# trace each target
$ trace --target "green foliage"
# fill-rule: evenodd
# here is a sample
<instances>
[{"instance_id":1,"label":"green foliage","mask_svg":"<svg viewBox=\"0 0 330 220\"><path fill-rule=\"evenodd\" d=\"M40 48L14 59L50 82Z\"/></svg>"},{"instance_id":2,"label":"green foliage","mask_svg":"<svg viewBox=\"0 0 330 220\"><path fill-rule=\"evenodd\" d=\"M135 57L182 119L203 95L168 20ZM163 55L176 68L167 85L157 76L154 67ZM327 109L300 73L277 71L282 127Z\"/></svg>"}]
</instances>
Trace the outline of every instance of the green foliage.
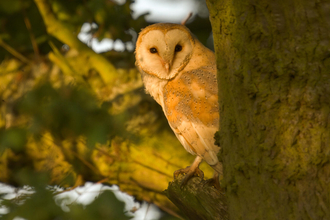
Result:
<instances>
[{"instance_id":1,"label":"green foliage","mask_svg":"<svg viewBox=\"0 0 330 220\"><path fill-rule=\"evenodd\" d=\"M84 87L64 86L58 89L54 89L50 84L46 83L32 90L22 97L16 106L17 110L18 111L31 117L31 121L29 129L35 135L40 136L45 130L50 131L52 135L62 140L67 139L71 140L77 138L82 135L87 137L87 145L92 147L97 143L105 144L109 137L117 135L124 134L124 128L123 121L117 121L118 117L111 116L106 108L100 106L95 96Z\"/></svg>"},{"instance_id":2,"label":"green foliage","mask_svg":"<svg viewBox=\"0 0 330 220\"><path fill-rule=\"evenodd\" d=\"M107 190L107 191L103 192L95 201L86 207L77 204L70 206L71 212L70 210L69 216L73 219L87 219L85 220L94 219L106 220L109 219L120 219L124 220L126 219L130 219L130 217L126 216L123 212L125 206L124 202L118 201L118 200L112 192Z\"/></svg>"},{"instance_id":3,"label":"green foliage","mask_svg":"<svg viewBox=\"0 0 330 220\"><path fill-rule=\"evenodd\" d=\"M172 178L172 172L189 164L193 159L180 145L167 123L160 106L148 95L144 93L140 76L134 66L134 53L127 51L110 51L98 55L76 38L84 23L95 23L96 27L90 31L91 36L100 40L104 38L119 39L125 42L132 40L132 31L138 32L147 25L143 15L135 20L131 19L130 0L121 5L109 0L14 0L0 2L0 181L17 186L29 185L34 187L36 193L26 199L24 205L8 202L11 212L6 216L6 220L18 215L30 219L123 219L128 218L122 214L123 204L117 201L110 192L103 194L92 204L85 208L72 204L70 213L63 212L53 201L52 194L44 189L47 184L57 184L64 187L78 186L87 181L103 181L109 184L118 184L122 190L134 195L138 199L156 203L164 209L177 211L162 192ZM204 43L211 30L206 28L200 35L194 28L204 27L202 20L198 19L190 27Z\"/></svg>"},{"instance_id":4,"label":"green foliage","mask_svg":"<svg viewBox=\"0 0 330 220\"><path fill-rule=\"evenodd\" d=\"M58 204L67 198L63 198L59 201L54 201L54 193L46 187L49 180L49 175L42 172L34 172L25 168L17 173L17 179L20 185L28 185L32 187L31 194L24 194L14 199L6 200L7 199L2 200L1 205L5 205L10 211L9 213L2 216L0 219L9 220L19 216L29 220L68 219L79 219L86 220L95 219L99 220L118 219L122 220L131 219L124 213L125 203L117 199L113 192L106 190L101 194L90 204L85 207L81 204L73 203L69 205L70 212L65 212Z\"/></svg>"},{"instance_id":5,"label":"green foliage","mask_svg":"<svg viewBox=\"0 0 330 220\"><path fill-rule=\"evenodd\" d=\"M33 51L29 30L26 23L28 21L30 22L33 30L33 34L39 46L40 51L45 51L47 54L51 48L48 45L46 40L50 38L46 34L46 30L39 12L36 6L32 0L27 0L23 1L17 0L11 1L0 1L0 41L3 40L12 47L24 53L28 53ZM8 55L8 52L0 47L0 60L4 59L5 55Z\"/></svg>"},{"instance_id":6,"label":"green foliage","mask_svg":"<svg viewBox=\"0 0 330 220\"><path fill-rule=\"evenodd\" d=\"M69 140L74 140L82 136L86 138L86 145L92 149L96 143L105 144L113 137L118 136L129 138L132 140L137 140L134 136L125 130L125 121L127 118L125 113L114 115L110 114L108 105L102 105L95 95L88 89L84 87L80 87L69 85L56 89L52 87L49 83L45 83L38 86L34 89L28 92L14 103L13 111L18 113L19 117L25 117L25 123L18 127L12 127L7 129L3 128L0 129L0 150L2 151L9 148L16 152L22 151L27 143L27 135L34 135L35 138L40 139L46 131L50 132L53 137L58 141Z\"/></svg>"},{"instance_id":7,"label":"green foliage","mask_svg":"<svg viewBox=\"0 0 330 220\"><path fill-rule=\"evenodd\" d=\"M91 34L101 40L105 38L119 39L125 42L132 40L132 36L128 32L129 28L139 32L141 28L147 25L147 24L142 16L135 20L132 19L130 7L131 1L126 1L122 6L112 1L96 0L89 0L85 1L75 0L70 1L62 0L51 0L50 3L53 11L58 19L64 22L71 27L74 32L79 33L82 24L88 22L97 24L97 28L91 30ZM17 49L27 54L33 51L31 40L37 44L40 52L46 54L52 50L48 44L48 40L55 41L57 46L62 46L57 40L47 34L43 20L35 4L32 0L14 0L12 1L0 1L0 40L4 40L8 44ZM0 61L9 53L0 47ZM31 39L31 33L33 33L33 39ZM27 22L31 24L29 26Z\"/></svg>"},{"instance_id":8,"label":"green foliage","mask_svg":"<svg viewBox=\"0 0 330 220\"><path fill-rule=\"evenodd\" d=\"M7 214L2 216L2 219L9 220L19 216L29 220L40 220L63 219L63 220L70 219L75 219L88 220L92 219L103 220L113 219L114 220L118 219L123 220L131 218L123 212L125 206L124 202L118 200L112 192L108 190L104 192L90 204L86 206L79 204L74 204L70 205L70 212L65 212L58 206L54 200L54 194L50 191L42 188L38 188L31 196L25 196L24 199L25 200L23 204L16 203L19 201L11 200L3 202L1 204L7 206L11 211Z\"/></svg>"},{"instance_id":9,"label":"green foliage","mask_svg":"<svg viewBox=\"0 0 330 220\"><path fill-rule=\"evenodd\" d=\"M53 199L53 196L51 192L44 189L39 189L33 194L32 194L30 198L26 198L26 200L23 205L17 204L13 200L2 203L10 209L9 213L3 216L3 219L12 219L17 216L33 220L31 219L40 220L55 219L59 217L59 219L63 219L65 213L62 211L60 207L56 205ZM33 210L33 212L30 211Z\"/></svg>"},{"instance_id":10,"label":"green foliage","mask_svg":"<svg viewBox=\"0 0 330 220\"><path fill-rule=\"evenodd\" d=\"M23 149L25 145L27 140L26 135L26 130L22 128L19 128L16 127L7 129L1 128L0 131L0 153L1 153L7 148L11 148L12 150L17 152L22 150Z\"/></svg>"}]
</instances>

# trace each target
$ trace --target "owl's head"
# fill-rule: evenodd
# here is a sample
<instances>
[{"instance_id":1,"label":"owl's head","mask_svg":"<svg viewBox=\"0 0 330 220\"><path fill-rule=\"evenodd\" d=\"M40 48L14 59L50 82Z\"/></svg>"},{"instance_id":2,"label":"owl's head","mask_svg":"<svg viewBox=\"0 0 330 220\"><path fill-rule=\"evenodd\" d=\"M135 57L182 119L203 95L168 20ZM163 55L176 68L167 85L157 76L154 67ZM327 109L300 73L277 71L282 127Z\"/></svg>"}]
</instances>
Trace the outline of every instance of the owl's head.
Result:
<instances>
[{"instance_id":1,"label":"owl's head","mask_svg":"<svg viewBox=\"0 0 330 220\"><path fill-rule=\"evenodd\" d=\"M136 55L136 65L146 73L157 77L161 79L171 79L177 75L188 63L192 54L195 43L195 40L187 27L177 24L160 23L158 24L150 25L141 31L137 40L135 53Z\"/></svg>"}]
</instances>

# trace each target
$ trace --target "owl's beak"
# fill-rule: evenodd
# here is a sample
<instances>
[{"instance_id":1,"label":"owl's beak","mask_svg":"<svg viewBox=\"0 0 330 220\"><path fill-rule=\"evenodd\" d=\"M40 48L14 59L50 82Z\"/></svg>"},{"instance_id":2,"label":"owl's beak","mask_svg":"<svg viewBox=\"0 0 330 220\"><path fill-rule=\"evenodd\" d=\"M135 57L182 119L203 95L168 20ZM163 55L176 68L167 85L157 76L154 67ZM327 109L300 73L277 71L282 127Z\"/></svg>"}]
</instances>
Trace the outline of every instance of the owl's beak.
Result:
<instances>
[{"instance_id":1,"label":"owl's beak","mask_svg":"<svg viewBox=\"0 0 330 220\"><path fill-rule=\"evenodd\" d=\"M167 60L168 59L161 59L161 62L167 73L171 72L170 71L171 66L172 62Z\"/></svg>"},{"instance_id":2,"label":"owl's beak","mask_svg":"<svg viewBox=\"0 0 330 220\"><path fill-rule=\"evenodd\" d=\"M170 68L170 64L166 62L164 63L164 67L167 73L169 73Z\"/></svg>"}]
</instances>

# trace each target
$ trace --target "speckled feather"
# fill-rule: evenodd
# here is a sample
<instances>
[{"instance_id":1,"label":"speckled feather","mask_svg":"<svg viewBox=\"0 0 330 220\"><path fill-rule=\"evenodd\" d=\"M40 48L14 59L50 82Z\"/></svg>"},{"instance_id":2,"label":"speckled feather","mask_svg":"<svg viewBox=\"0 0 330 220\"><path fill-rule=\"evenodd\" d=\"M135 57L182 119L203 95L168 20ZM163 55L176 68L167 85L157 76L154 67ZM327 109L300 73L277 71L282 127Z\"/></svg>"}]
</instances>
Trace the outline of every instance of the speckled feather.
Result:
<instances>
[{"instance_id":1,"label":"speckled feather","mask_svg":"<svg viewBox=\"0 0 330 220\"><path fill-rule=\"evenodd\" d=\"M216 81L216 72L215 68L202 68L185 72L166 84L164 88L164 98L165 114L171 127L187 151L195 155L200 155L205 161L211 165L215 165L218 161L216 155L219 150L218 146L214 145L214 134L218 129L219 125L218 102L218 93Z\"/></svg>"}]
</instances>

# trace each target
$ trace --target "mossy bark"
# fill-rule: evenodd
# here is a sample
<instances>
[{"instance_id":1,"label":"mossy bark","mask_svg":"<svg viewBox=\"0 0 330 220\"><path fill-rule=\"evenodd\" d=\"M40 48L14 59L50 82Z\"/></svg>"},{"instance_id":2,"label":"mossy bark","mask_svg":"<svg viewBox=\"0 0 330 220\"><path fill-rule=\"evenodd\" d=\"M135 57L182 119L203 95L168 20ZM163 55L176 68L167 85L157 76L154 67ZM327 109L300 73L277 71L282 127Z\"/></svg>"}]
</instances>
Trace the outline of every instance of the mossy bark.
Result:
<instances>
[{"instance_id":1,"label":"mossy bark","mask_svg":"<svg viewBox=\"0 0 330 220\"><path fill-rule=\"evenodd\" d=\"M227 200L224 192L220 191L209 184L203 180L199 177L194 177L188 181L186 185L182 187L181 184L183 177L182 175L169 184L168 189L164 192L167 196L180 210L184 214L187 219L194 220L213 220L215 219L228 220L229 218L227 210Z\"/></svg>"},{"instance_id":2,"label":"mossy bark","mask_svg":"<svg viewBox=\"0 0 330 220\"><path fill-rule=\"evenodd\" d=\"M229 206L229 219L269 219L330 219L330 166L329 162L330 148L329 109L330 93L330 54L329 49L330 3L325 1L302 0L272 1L274 0L246 1L225 0L221 1L207 0L213 31L217 60L219 87L220 117L220 143L222 150L219 156L224 166L224 177L222 186L226 189Z\"/></svg>"}]
</instances>

